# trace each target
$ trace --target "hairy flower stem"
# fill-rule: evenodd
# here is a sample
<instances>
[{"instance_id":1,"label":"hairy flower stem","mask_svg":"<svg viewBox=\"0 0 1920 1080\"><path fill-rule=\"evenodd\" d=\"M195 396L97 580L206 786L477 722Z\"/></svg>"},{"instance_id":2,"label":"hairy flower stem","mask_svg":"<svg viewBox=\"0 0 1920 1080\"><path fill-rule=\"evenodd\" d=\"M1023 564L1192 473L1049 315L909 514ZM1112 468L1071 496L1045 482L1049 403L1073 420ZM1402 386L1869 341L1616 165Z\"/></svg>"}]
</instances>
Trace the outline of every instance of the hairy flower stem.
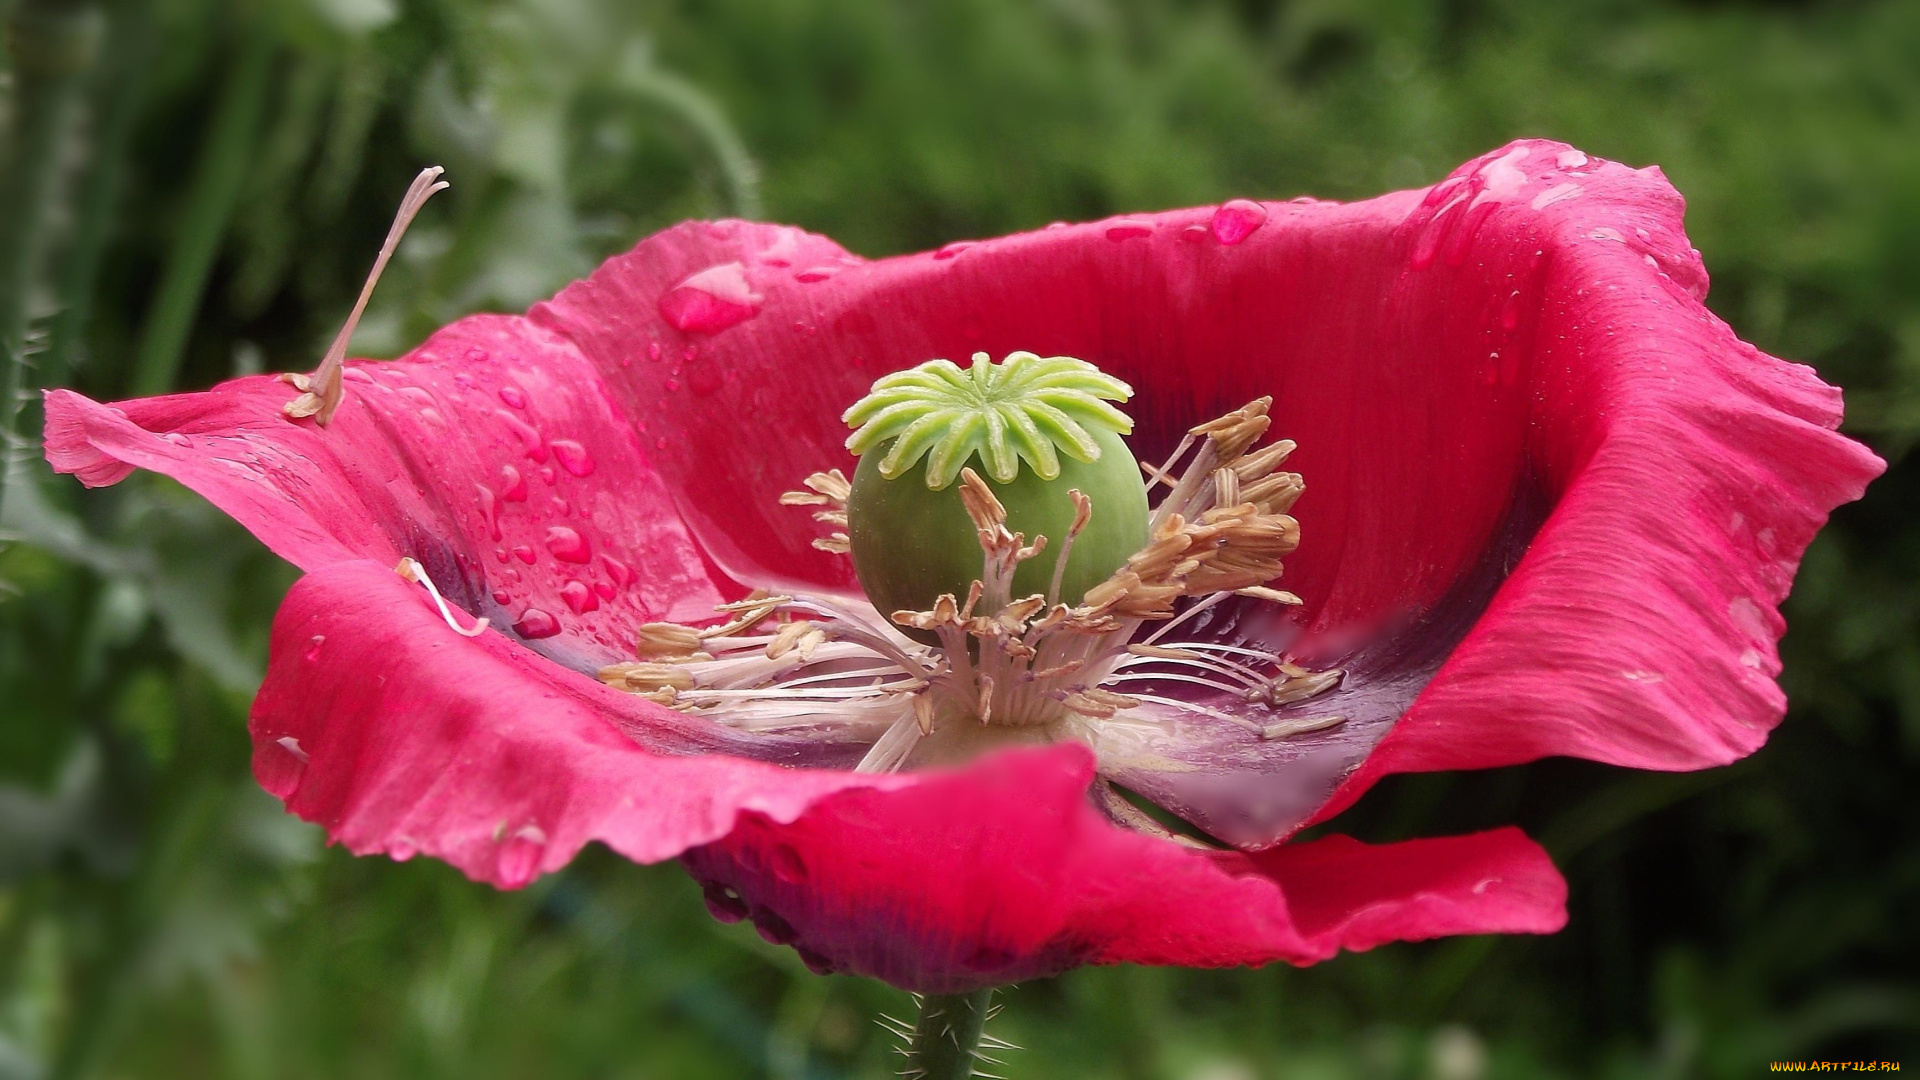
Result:
<instances>
[{"instance_id":1,"label":"hairy flower stem","mask_svg":"<svg viewBox=\"0 0 1920 1080\"><path fill-rule=\"evenodd\" d=\"M921 999L919 1015L906 1050L907 1065L901 1074L911 1080L965 1080L976 1075L981 1037L990 1011L993 988L967 994L951 995L928 995Z\"/></svg>"}]
</instances>

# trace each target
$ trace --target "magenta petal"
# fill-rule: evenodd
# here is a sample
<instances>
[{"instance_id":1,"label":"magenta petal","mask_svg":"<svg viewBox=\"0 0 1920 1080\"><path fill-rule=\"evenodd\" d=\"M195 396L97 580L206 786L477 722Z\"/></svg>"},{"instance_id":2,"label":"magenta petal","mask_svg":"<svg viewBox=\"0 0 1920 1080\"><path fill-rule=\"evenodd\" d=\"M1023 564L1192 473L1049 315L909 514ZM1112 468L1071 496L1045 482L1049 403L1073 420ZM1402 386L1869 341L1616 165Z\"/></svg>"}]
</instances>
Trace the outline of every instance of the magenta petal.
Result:
<instances>
[{"instance_id":1,"label":"magenta petal","mask_svg":"<svg viewBox=\"0 0 1920 1080\"><path fill-rule=\"evenodd\" d=\"M792 944L815 963L926 992L951 992L1048 975L1078 964L1129 962L1202 966L1323 960L1339 950L1457 933L1552 932L1564 923L1565 884L1543 851L1515 829L1375 847L1337 836L1253 857L1195 852L1110 825L1085 799L1091 761L1066 747L996 755L961 773L924 776L911 789L845 791L822 799L789 826L748 814L727 838L683 857L721 907L751 918L769 940Z\"/></svg>"},{"instance_id":2,"label":"magenta petal","mask_svg":"<svg viewBox=\"0 0 1920 1080\"><path fill-rule=\"evenodd\" d=\"M616 411L595 372L569 342L518 317L476 316L446 327L399 362L349 365L344 404L329 427L285 419L279 409L296 391L273 377L237 379L209 391L102 406L65 390L47 395L47 456L54 466L94 485L115 482L133 465L171 475L236 518L278 554L306 570L361 557L392 567L402 556L417 559L451 602L503 629L515 628L541 652L582 671L630 656L634 630L645 620L704 618L722 598L675 513L631 422ZM588 606L577 600L583 590L611 590L612 597Z\"/></svg>"},{"instance_id":3,"label":"magenta petal","mask_svg":"<svg viewBox=\"0 0 1920 1080\"><path fill-rule=\"evenodd\" d=\"M423 590L375 562L347 561L320 568L297 581L276 617L267 676L251 711L255 772L263 786L356 853L429 854L494 884L515 888L568 862L587 841L600 840L635 861L654 862L727 835L743 810L788 821L823 794L852 786L902 786L909 780L826 769L787 769L738 757L744 736L617 691L549 662L495 633L463 638L446 625ZM762 756L782 744L761 739L753 749ZM812 753L810 745L789 743L790 756Z\"/></svg>"}]
</instances>

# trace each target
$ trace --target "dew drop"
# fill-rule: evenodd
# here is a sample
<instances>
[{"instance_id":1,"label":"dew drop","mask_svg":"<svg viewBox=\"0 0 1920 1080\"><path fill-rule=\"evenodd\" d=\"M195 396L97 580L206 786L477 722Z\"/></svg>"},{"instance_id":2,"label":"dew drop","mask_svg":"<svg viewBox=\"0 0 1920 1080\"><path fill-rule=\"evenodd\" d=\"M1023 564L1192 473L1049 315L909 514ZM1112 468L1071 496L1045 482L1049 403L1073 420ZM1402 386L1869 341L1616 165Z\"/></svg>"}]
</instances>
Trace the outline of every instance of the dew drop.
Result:
<instances>
[{"instance_id":1,"label":"dew drop","mask_svg":"<svg viewBox=\"0 0 1920 1080\"><path fill-rule=\"evenodd\" d=\"M500 399L506 404L515 409L525 409L528 403L527 398L523 390L511 383L500 387L497 392Z\"/></svg>"},{"instance_id":2,"label":"dew drop","mask_svg":"<svg viewBox=\"0 0 1920 1080\"><path fill-rule=\"evenodd\" d=\"M942 246L933 253L932 257L937 260L950 260L976 245L977 241L955 241Z\"/></svg>"},{"instance_id":3,"label":"dew drop","mask_svg":"<svg viewBox=\"0 0 1920 1080\"><path fill-rule=\"evenodd\" d=\"M606 571L616 584L623 587L631 582L633 577L632 570L622 561L612 556L602 554L601 562Z\"/></svg>"},{"instance_id":4,"label":"dew drop","mask_svg":"<svg viewBox=\"0 0 1920 1080\"><path fill-rule=\"evenodd\" d=\"M547 461L548 451L540 432L530 424L513 413L505 410L495 410L495 414L521 441L524 454L536 462Z\"/></svg>"},{"instance_id":5,"label":"dew drop","mask_svg":"<svg viewBox=\"0 0 1920 1080\"><path fill-rule=\"evenodd\" d=\"M648 360L657 361L661 359L663 350L661 345L657 340L649 343L647 350Z\"/></svg>"},{"instance_id":6,"label":"dew drop","mask_svg":"<svg viewBox=\"0 0 1920 1080\"><path fill-rule=\"evenodd\" d=\"M581 443L573 440L552 440L549 445L555 459L561 467L573 476L582 477L590 475L595 470L595 462Z\"/></svg>"},{"instance_id":7,"label":"dew drop","mask_svg":"<svg viewBox=\"0 0 1920 1080\"><path fill-rule=\"evenodd\" d=\"M537 554L530 546L525 544L512 547L512 554L526 564L531 565L537 560Z\"/></svg>"},{"instance_id":8,"label":"dew drop","mask_svg":"<svg viewBox=\"0 0 1920 1080\"><path fill-rule=\"evenodd\" d=\"M680 386L678 378L668 378L664 383L664 388L670 392L674 392L678 390Z\"/></svg>"},{"instance_id":9,"label":"dew drop","mask_svg":"<svg viewBox=\"0 0 1920 1080\"><path fill-rule=\"evenodd\" d=\"M343 369L342 376L345 380L366 384L374 382L373 376L358 366L348 366Z\"/></svg>"},{"instance_id":10,"label":"dew drop","mask_svg":"<svg viewBox=\"0 0 1920 1080\"><path fill-rule=\"evenodd\" d=\"M585 564L591 560L590 544L579 532L569 526L551 526L548 531L545 540L545 545L555 558L568 563Z\"/></svg>"},{"instance_id":11,"label":"dew drop","mask_svg":"<svg viewBox=\"0 0 1920 1080\"><path fill-rule=\"evenodd\" d=\"M1147 237L1153 233L1153 226L1147 222L1132 220L1123 220L1107 227L1105 235L1108 240L1117 242Z\"/></svg>"},{"instance_id":12,"label":"dew drop","mask_svg":"<svg viewBox=\"0 0 1920 1080\"><path fill-rule=\"evenodd\" d=\"M511 465L503 465L500 470L501 480L500 497L509 502L525 502L529 494L524 478L517 468Z\"/></svg>"},{"instance_id":13,"label":"dew drop","mask_svg":"<svg viewBox=\"0 0 1920 1080\"><path fill-rule=\"evenodd\" d=\"M661 450L667 449L669 442L665 436L660 436L655 439L655 444L656 449Z\"/></svg>"},{"instance_id":14,"label":"dew drop","mask_svg":"<svg viewBox=\"0 0 1920 1080\"><path fill-rule=\"evenodd\" d=\"M736 261L710 267L689 277L660 297L657 307L662 317L677 330L693 333L712 333L738 324L756 313L763 298L752 291L742 264Z\"/></svg>"},{"instance_id":15,"label":"dew drop","mask_svg":"<svg viewBox=\"0 0 1920 1080\"><path fill-rule=\"evenodd\" d=\"M1520 290L1514 290L1504 302L1500 314L1500 323L1503 329L1512 330L1516 327L1519 319L1521 294Z\"/></svg>"},{"instance_id":16,"label":"dew drop","mask_svg":"<svg viewBox=\"0 0 1920 1080\"><path fill-rule=\"evenodd\" d=\"M808 877L808 870L798 851L785 843L774 846L769 861L773 877L786 884L796 884L804 882Z\"/></svg>"},{"instance_id":17,"label":"dew drop","mask_svg":"<svg viewBox=\"0 0 1920 1080\"><path fill-rule=\"evenodd\" d=\"M538 471L538 475L543 482L550 486L554 484L556 480L556 474L554 469L550 466L542 466Z\"/></svg>"},{"instance_id":18,"label":"dew drop","mask_svg":"<svg viewBox=\"0 0 1920 1080\"><path fill-rule=\"evenodd\" d=\"M310 662L318 660L326 639L324 635L315 634L310 638L308 647L304 655L306 660Z\"/></svg>"},{"instance_id":19,"label":"dew drop","mask_svg":"<svg viewBox=\"0 0 1920 1080\"><path fill-rule=\"evenodd\" d=\"M495 556L498 561L504 563L511 557L505 548L495 548Z\"/></svg>"},{"instance_id":20,"label":"dew drop","mask_svg":"<svg viewBox=\"0 0 1920 1080\"><path fill-rule=\"evenodd\" d=\"M476 483L475 488L479 497L481 515L492 540L497 541L502 540L502 533L498 518L498 508L495 492L483 484Z\"/></svg>"},{"instance_id":21,"label":"dew drop","mask_svg":"<svg viewBox=\"0 0 1920 1080\"><path fill-rule=\"evenodd\" d=\"M560 624L555 617L542 609L530 607L513 623L513 630L522 637L531 640L554 636L560 631Z\"/></svg>"},{"instance_id":22,"label":"dew drop","mask_svg":"<svg viewBox=\"0 0 1920 1080\"><path fill-rule=\"evenodd\" d=\"M1226 246L1238 245L1264 224L1268 217L1268 209L1263 205L1252 200L1236 199L1225 203L1216 210L1210 222L1211 233L1218 242Z\"/></svg>"},{"instance_id":23,"label":"dew drop","mask_svg":"<svg viewBox=\"0 0 1920 1080\"><path fill-rule=\"evenodd\" d=\"M1561 152L1556 159L1556 165L1561 168L1566 169L1583 167L1589 163L1589 156L1577 149L1570 149Z\"/></svg>"},{"instance_id":24,"label":"dew drop","mask_svg":"<svg viewBox=\"0 0 1920 1080\"><path fill-rule=\"evenodd\" d=\"M560 588L560 595L575 614L581 614L598 609L599 604L598 599L589 586L579 581L568 581Z\"/></svg>"},{"instance_id":25,"label":"dew drop","mask_svg":"<svg viewBox=\"0 0 1920 1080\"><path fill-rule=\"evenodd\" d=\"M162 437L166 442L184 448L191 448L193 444L192 439L187 435L177 432L168 432Z\"/></svg>"},{"instance_id":26,"label":"dew drop","mask_svg":"<svg viewBox=\"0 0 1920 1080\"><path fill-rule=\"evenodd\" d=\"M470 362L481 363L488 361L490 359L490 355L486 350L478 348L469 348L465 354L465 359Z\"/></svg>"},{"instance_id":27,"label":"dew drop","mask_svg":"<svg viewBox=\"0 0 1920 1080\"><path fill-rule=\"evenodd\" d=\"M1180 240L1191 244L1202 242L1213 236L1208 226L1199 224L1191 224L1183 228L1180 233Z\"/></svg>"},{"instance_id":28,"label":"dew drop","mask_svg":"<svg viewBox=\"0 0 1920 1080\"><path fill-rule=\"evenodd\" d=\"M491 594L492 598L495 602L503 605L509 603L511 599L511 595L506 589L494 589Z\"/></svg>"},{"instance_id":29,"label":"dew drop","mask_svg":"<svg viewBox=\"0 0 1920 1080\"><path fill-rule=\"evenodd\" d=\"M805 284L815 283L827 280L839 273L839 268L827 265L812 267L798 271L793 276L796 281Z\"/></svg>"},{"instance_id":30,"label":"dew drop","mask_svg":"<svg viewBox=\"0 0 1920 1080\"><path fill-rule=\"evenodd\" d=\"M408 385L400 388L400 394L425 409L431 409L436 405L436 401L432 394L423 388L416 386Z\"/></svg>"},{"instance_id":31,"label":"dew drop","mask_svg":"<svg viewBox=\"0 0 1920 1080\"><path fill-rule=\"evenodd\" d=\"M611 584L604 582L596 582L593 586L595 592L601 599L608 600L613 600L619 591Z\"/></svg>"}]
</instances>

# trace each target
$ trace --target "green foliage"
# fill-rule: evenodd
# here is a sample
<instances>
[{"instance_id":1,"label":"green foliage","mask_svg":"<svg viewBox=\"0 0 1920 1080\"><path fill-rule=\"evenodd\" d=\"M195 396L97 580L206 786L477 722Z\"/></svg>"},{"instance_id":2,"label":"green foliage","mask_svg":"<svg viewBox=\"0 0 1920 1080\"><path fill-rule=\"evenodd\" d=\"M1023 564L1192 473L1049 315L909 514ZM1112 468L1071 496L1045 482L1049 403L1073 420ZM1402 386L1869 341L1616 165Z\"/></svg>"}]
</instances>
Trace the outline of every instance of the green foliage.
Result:
<instances>
[{"instance_id":1,"label":"green foliage","mask_svg":"<svg viewBox=\"0 0 1920 1080\"><path fill-rule=\"evenodd\" d=\"M1814 545L1790 606L1786 677L1794 713L1766 749L1739 767L1686 776L1632 774L1564 762L1383 785L1341 827L1377 840L1520 822L1547 842L1572 881L1573 924L1560 936L1394 946L1303 971L1088 970L1014 991L992 1032L1019 1044L1012 1075L1203 1079L1747 1077L1778 1057L1915 1058L1920 1042L1920 802L1913 799L1920 742L1920 321L1920 7L1905 2L1532 4L1519 0L716 0L630 4L612 0L14 0L0 8L100 9L105 31L77 108L44 109L17 57L3 87L5 146L53 138L59 153L9 156L7 192L54 192L52 209L0 247L35 256L28 289L12 289L36 378L115 398L138 386L202 386L237 371L309 369L349 307L406 180L424 163L447 165L454 189L428 207L376 295L355 351L392 355L461 313L524 308L653 229L686 217L759 212L881 255L1069 219L1250 196L1354 197L1417 184L1516 135L1551 135L1632 164L1659 162L1690 200L1689 227L1716 278L1710 304L1760 348L1808 361L1849 390L1850 423L1894 468ZM281 813L247 778L246 696L287 570L195 498L146 477L94 494L53 480L23 446L0 520L0 821L0 1076L879 1077L892 1069L874 1014L904 1009L902 994L857 980L808 976L790 953L709 919L675 867L636 868L601 852L519 894L494 893L435 863L351 859Z\"/></svg>"}]
</instances>

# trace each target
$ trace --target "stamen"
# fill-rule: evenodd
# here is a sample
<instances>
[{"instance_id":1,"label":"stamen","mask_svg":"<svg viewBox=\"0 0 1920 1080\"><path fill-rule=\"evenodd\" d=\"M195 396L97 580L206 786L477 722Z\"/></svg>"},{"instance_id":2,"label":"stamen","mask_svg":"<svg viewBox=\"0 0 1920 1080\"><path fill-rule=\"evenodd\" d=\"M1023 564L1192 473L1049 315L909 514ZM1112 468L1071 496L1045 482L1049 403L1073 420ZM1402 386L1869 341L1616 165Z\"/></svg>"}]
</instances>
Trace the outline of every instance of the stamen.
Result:
<instances>
[{"instance_id":1,"label":"stamen","mask_svg":"<svg viewBox=\"0 0 1920 1080\"><path fill-rule=\"evenodd\" d=\"M639 629L636 642L636 653L640 658L650 660L683 659L693 657L700 651L701 635L695 628L673 623L653 622L644 624Z\"/></svg>"},{"instance_id":2,"label":"stamen","mask_svg":"<svg viewBox=\"0 0 1920 1080\"><path fill-rule=\"evenodd\" d=\"M374 288L411 222L432 195L448 187L448 183L439 179L444 170L437 165L423 170L417 175L403 198L387 235L350 314L314 371L309 375L282 375L283 379L302 392L281 409L290 420L313 416L317 424L324 426L329 423L344 397L343 366L353 333L364 312Z\"/></svg>"},{"instance_id":3,"label":"stamen","mask_svg":"<svg viewBox=\"0 0 1920 1080\"><path fill-rule=\"evenodd\" d=\"M1289 720L1266 725L1261 729L1260 738L1268 741L1289 738L1299 735L1332 728L1346 722L1347 717L1343 715L1333 715L1323 717Z\"/></svg>"},{"instance_id":4,"label":"stamen","mask_svg":"<svg viewBox=\"0 0 1920 1080\"><path fill-rule=\"evenodd\" d=\"M470 629L463 629L454 617L452 611L422 567L416 560L408 557L400 559L395 571L404 579L422 584L428 592L446 623L457 633L466 637L477 637L489 627L489 620L484 617L477 618Z\"/></svg>"},{"instance_id":5,"label":"stamen","mask_svg":"<svg viewBox=\"0 0 1920 1080\"><path fill-rule=\"evenodd\" d=\"M1075 508L1075 515L1064 541L1056 557L1056 564L1046 599L1048 605L1057 604L1074 542L1090 521L1092 509L1090 498L1077 489L1069 489L1068 496Z\"/></svg>"}]
</instances>

